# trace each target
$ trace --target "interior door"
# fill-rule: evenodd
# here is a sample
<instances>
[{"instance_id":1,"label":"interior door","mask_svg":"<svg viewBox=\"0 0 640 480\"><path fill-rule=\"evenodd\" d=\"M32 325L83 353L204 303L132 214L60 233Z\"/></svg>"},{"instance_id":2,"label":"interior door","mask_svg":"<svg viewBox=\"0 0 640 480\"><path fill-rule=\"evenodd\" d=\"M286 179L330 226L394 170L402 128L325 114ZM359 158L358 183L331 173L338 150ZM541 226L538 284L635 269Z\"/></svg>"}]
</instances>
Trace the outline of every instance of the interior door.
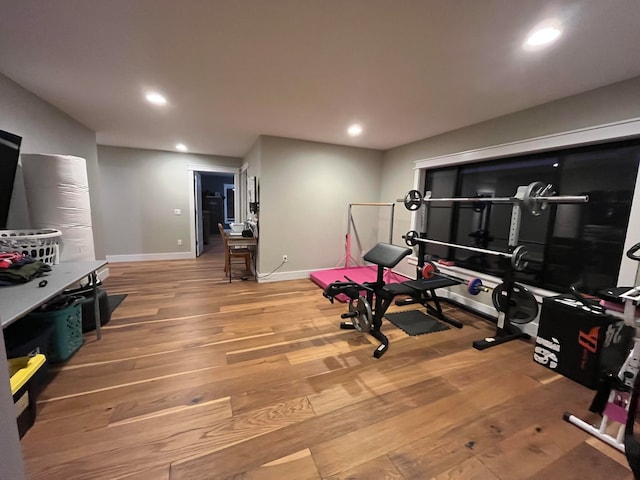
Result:
<instances>
[{"instance_id":1,"label":"interior door","mask_svg":"<svg viewBox=\"0 0 640 480\"><path fill-rule=\"evenodd\" d=\"M234 200L234 210L236 214L236 222L244 222L247 218L246 212L243 207L243 203L242 199L246 198L246 179L244 182L241 180L242 174L235 173L234 176L235 193ZM246 169L244 174L246 178Z\"/></svg>"},{"instance_id":2,"label":"interior door","mask_svg":"<svg viewBox=\"0 0 640 480\"><path fill-rule=\"evenodd\" d=\"M224 184L224 213L225 223L231 223L236 221L235 206L235 188L234 184Z\"/></svg>"},{"instance_id":3,"label":"interior door","mask_svg":"<svg viewBox=\"0 0 640 480\"><path fill-rule=\"evenodd\" d=\"M196 243L196 257L200 256L203 252L204 240L203 234L202 193L202 184L200 172L194 172L195 210Z\"/></svg>"}]
</instances>

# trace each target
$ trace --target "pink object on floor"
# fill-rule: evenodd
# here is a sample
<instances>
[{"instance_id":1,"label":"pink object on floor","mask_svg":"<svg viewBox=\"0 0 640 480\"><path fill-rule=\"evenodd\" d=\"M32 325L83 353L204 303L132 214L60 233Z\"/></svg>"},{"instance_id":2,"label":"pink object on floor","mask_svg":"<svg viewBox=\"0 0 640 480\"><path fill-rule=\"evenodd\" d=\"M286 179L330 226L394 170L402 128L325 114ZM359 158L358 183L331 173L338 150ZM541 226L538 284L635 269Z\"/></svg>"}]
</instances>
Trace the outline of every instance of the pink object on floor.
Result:
<instances>
[{"instance_id":1,"label":"pink object on floor","mask_svg":"<svg viewBox=\"0 0 640 480\"><path fill-rule=\"evenodd\" d=\"M613 400L607 403L603 412L609 419L622 424L626 424L627 414L627 410L626 408L630 399L630 393L624 392L614 391Z\"/></svg>"},{"instance_id":2,"label":"pink object on floor","mask_svg":"<svg viewBox=\"0 0 640 480\"><path fill-rule=\"evenodd\" d=\"M345 268L337 268L312 272L310 275L311 280L324 289L331 283L335 281L347 281L346 276L356 283L372 282L376 280L377 276L377 266L371 265L369 266L357 266ZM400 283L409 280L409 278L387 269L384 275L384 281L387 283ZM335 297L337 300L347 303L349 299L346 295L341 294Z\"/></svg>"}]
</instances>

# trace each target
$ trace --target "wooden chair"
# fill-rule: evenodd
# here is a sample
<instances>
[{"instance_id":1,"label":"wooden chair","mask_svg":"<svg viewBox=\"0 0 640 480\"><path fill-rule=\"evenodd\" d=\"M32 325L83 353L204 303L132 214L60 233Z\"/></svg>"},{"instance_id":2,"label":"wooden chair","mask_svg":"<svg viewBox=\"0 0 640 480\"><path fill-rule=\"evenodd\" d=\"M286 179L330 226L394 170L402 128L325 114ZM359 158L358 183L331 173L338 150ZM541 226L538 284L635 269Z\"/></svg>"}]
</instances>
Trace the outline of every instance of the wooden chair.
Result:
<instances>
[{"instance_id":1,"label":"wooden chair","mask_svg":"<svg viewBox=\"0 0 640 480\"><path fill-rule=\"evenodd\" d=\"M251 265L252 251L245 247L230 247L229 244L227 235L222 224L218 222L218 228L224 243L225 257L225 266L224 270L225 274L229 276L229 280L231 281L231 260L234 258L244 258L246 271L251 272Z\"/></svg>"}]
</instances>

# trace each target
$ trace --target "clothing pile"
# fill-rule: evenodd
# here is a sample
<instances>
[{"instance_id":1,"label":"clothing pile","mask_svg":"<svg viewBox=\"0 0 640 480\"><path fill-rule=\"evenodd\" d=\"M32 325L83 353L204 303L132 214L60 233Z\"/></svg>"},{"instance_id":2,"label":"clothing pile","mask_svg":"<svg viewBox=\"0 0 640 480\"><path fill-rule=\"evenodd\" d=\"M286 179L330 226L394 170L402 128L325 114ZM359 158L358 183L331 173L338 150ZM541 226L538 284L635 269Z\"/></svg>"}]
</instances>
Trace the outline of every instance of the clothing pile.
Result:
<instances>
[{"instance_id":1,"label":"clothing pile","mask_svg":"<svg viewBox=\"0 0 640 480\"><path fill-rule=\"evenodd\" d=\"M43 262L35 259L29 256L19 252L0 252L0 286L8 286L22 283L26 283L35 278L42 276L46 273L51 271L51 267Z\"/></svg>"}]
</instances>

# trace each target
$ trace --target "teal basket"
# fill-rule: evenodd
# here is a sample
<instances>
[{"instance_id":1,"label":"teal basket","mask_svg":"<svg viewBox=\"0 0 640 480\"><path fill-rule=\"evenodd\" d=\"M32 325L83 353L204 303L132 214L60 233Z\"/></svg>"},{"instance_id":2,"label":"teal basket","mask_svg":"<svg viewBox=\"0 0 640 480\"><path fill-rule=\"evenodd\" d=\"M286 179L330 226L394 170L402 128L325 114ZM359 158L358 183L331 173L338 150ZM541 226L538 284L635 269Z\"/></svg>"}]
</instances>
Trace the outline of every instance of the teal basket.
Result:
<instances>
[{"instance_id":1,"label":"teal basket","mask_svg":"<svg viewBox=\"0 0 640 480\"><path fill-rule=\"evenodd\" d=\"M52 363L61 362L67 359L81 347L84 341L82 333L82 307L80 303L75 303L63 309L40 312L35 312L28 315L28 318L38 321L50 323L54 325L54 331L50 338L46 354L47 360Z\"/></svg>"}]
</instances>

